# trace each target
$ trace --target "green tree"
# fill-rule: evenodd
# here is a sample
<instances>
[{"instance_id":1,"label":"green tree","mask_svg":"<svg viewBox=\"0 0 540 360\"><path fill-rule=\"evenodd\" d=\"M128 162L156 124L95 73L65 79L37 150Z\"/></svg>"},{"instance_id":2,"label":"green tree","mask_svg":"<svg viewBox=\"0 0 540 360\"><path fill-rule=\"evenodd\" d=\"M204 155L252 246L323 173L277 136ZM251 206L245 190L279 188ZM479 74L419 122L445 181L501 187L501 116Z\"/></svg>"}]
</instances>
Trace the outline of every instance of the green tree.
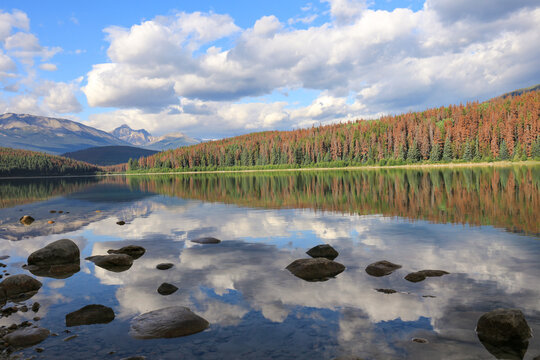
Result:
<instances>
[{"instance_id":1,"label":"green tree","mask_svg":"<svg viewBox=\"0 0 540 360\"><path fill-rule=\"evenodd\" d=\"M430 160L433 161L440 161L441 157L441 149L439 144L437 143L435 143L432 147L430 154Z\"/></svg>"},{"instance_id":2,"label":"green tree","mask_svg":"<svg viewBox=\"0 0 540 360\"><path fill-rule=\"evenodd\" d=\"M407 160L411 162L417 162L420 160L421 156L420 152L418 148L417 143L418 142L414 141L412 146L409 148L407 156Z\"/></svg>"},{"instance_id":3,"label":"green tree","mask_svg":"<svg viewBox=\"0 0 540 360\"><path fill-rule=\"evenodd\" d=\"M445 142L443 150L443 154L442 159L445 161L450 161L453 159L453 155L452 144L450 138L450 136L447 136Z\"/></svg>"},{"instance_id":4,"label":"green tree","mask_svg":"<svg viewBox=\"0 0 540 360\"><path fill-rule=\"evenodd\" d=\"M499 159L502 160L509 160L510 158L510 154L508 150L508 148L505 141L503 140L500 146L499 155Z\"/></svg>"}]
</instances>

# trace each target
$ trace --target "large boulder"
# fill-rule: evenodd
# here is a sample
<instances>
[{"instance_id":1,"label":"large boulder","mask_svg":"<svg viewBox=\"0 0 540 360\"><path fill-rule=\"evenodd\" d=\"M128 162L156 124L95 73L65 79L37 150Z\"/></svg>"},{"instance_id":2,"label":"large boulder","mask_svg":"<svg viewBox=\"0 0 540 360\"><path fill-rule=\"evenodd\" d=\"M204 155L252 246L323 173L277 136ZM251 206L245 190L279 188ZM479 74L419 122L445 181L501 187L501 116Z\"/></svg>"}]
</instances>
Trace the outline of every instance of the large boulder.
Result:
<instances>
[{"instance_id":1,"label":"large boulder","mask_svg":"<svg viewBox=\"0 0 540 360\"><path fill-rule=\"evenodd\" d=\"M109 255L100 255L88 257L87 256L86 260L92 261L95 265L110 271L115 272L120 272L128 270L132 266L133 262L133 258L131 256L124 254L113 254Z\"/></svg>"},{"instance_id":2,"label":"large boulder","mask_svg":"<svg viewBox=\"0 0 540 360\"><path fill-rule=\"evenodd\" d=\"M24 327L18 329L7 335L3 339L10 345L17 348L33 346L43 341L50 335L50 331L46 329L38 327Z\"/></svg>"},{"instance_id":3,"label":"large boulder","mask_svg":"<svg viewBox=\"0 0 540 360\"><path fill-rule=\"evenodd\" d=\"M137 259L144 255L146 250L143 247L135 245L129 245L116 250L114 249L110 249L106 252L109 254L123 254L131 256L133 259Z\"/></svg>"},{"instance_id":4,"label":"large boulder","mask_svg":"<svg viewBox=\"0 0 540 360\"><path fill-rule=\"evenodd\" d=\"M27 261L29 265L45 266L52 265L58 265L62 264L75 263L79 264L80 260L80 251L77 245L72 240L66 239L62 239L51 243L46 246L45 247L34 252L28 257Z\"/></svg>"},{"instance_id":5,"label":"large boulder","mask_svg":"<svg viewBox=\"0 0 540 360\"><path fill-rule=\"evenodd\" d=\"M111 322L115 317L114 311L110 308L106 306L102 305L92 304L93 305L88 305L74 312L67 314L65 318L66 324L67 327L74 326L84 325L99 324L105 324Z\"/></svg>"},{"instance_id":6,"label":"large boulder","mask_svg":"<svg viewBox=\"0 0 540 360\"><path fill-rule=\"evenodd\" d=\"M532 335L531 331L522 312L518 309L497 309L482 315L478 320L476 330L479 339L488 351L497 358L504 359L523 359L528 347L529 339Z\"/></svg>"},{"instance_id":7,"label":"large boulder","mask_svg":"<svg viewBox=\"0 0 540 360\"><path fill-rule=\"evenodd\" d=\"M202 244L216 244L221 242L222 241L218 239L213 237L203 237L197 239L191 240L192 242Z\"/></svg>"},{"instance_id":8,"label":"large boulder","mask_svg":"<svg viewBox=\"0 0 540 360\"><path fill-rule=\"evenodd\" d=\"M333 247L328 244L321 244L323 245L318 245L310 249L306 252L309 255L314 258L326 258L330 260L334 260L339 254Z\"/></svg>"},{"instance_id":9,"label":"large boulder","mask_svg":"<svg viewBox=\"0 0 540 360\"><path fill-rule=\"evenodd\" d=\"M285 268L296 276L307 281L322 281L335 276L339 274L345 270L345 266L337 262L323 258L313 258L309 259L297 259Z\"/></svg>"},{"instance_id":10,"label":"large boulder","mask_svg":"<svg viewBox=\"0 0 540 360\"><path fill-rule=\"evenodd\" d=\"M130 332L131 337L142 339L161 338L174 338L194 334L205 330L209 325L208 321L192 312L189 308L181 306L174 306L157 310L142 314L136 317L131 321Z\"/></svg>"},{"instance_id":11,"label":"large boulder","mask_svg":"<svg viewBox=\"0 0 540 360\"><path fill-rule=\"evenodd\" d=\"M10 276L3 280L0 284L0 288L5 292L5 296L10 299L29 298L33 296L41 287L42 283L34 278L24 274L18 274Z\"/></svg>"},{"instance_id":12,"label":"large boulder","mask_svg":"<svg viewBox=\"0 0 540 360\"><path fill-rule=\"evenodd\" d=\"M421 270L421 271L410 273L409 274L405 276L405 279L411 282L419 282L424 280L428 277L439 277L450 273L447 272L442 270Z\"/></svg>"},{"instance_id":13,"label":"large boulder","mask_svg":"<svg viewBox=\"0 0 540 360\"><path fill-rule=\"evenodd\" d=\"M396 270L402 267L401 265L395 264L385 260L383 260L371 264L367 266L365 270L368 274L372 276L379 277L385 276L390 274Z\"/></svg>"}]
</instances>

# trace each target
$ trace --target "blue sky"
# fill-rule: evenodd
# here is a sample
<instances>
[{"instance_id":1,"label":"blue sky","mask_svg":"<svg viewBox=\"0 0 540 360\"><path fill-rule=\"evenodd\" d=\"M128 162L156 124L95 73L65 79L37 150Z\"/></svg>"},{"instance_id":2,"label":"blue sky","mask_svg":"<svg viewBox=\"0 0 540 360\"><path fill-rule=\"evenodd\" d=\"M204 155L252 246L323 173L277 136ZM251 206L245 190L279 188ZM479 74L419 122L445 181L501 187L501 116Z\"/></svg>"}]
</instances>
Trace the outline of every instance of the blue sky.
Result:
<instances>
[{"instance_id":1,"label":"blue sky","mask_svg":"<svg viewBox=\"0 0 540 360\"><path fill-rule=\"evenodd\" d=\"M217 138L255 131L294 128L377 116L478 99L484 100L503 92L540 82L539 51L535 44L540 43L540 8L534 0L480 0L471 5L465 0L389 1L336 0L314 1L159 1L151 3L140 1L54 1L48 2L4 0L0 6L0 112L19 112L73 119L108 131L124 123L136 128L145 128L156 135L180 130L192 136Z\"/></svg>"}]
</instances>

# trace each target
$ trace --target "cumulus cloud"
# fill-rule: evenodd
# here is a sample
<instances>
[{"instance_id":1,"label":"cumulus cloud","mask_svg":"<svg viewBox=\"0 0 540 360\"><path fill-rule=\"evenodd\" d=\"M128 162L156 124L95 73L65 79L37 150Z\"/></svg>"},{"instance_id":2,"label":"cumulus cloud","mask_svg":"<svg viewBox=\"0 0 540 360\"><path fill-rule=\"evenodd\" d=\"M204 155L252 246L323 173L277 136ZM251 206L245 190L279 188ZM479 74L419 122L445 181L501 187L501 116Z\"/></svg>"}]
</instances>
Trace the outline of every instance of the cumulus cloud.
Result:
<instances>
[{"instance_id":1,"label":"cumulus cloud","mask_svg":"<svg viewBox=\"0 0 540 360\"><path fill-rule=\"evenodd\" d=\"M44 63L39 65L39 68L46 71L55 71L57 70L57 66L55 64L49 63Z\"/></svg>"}]
</instances>

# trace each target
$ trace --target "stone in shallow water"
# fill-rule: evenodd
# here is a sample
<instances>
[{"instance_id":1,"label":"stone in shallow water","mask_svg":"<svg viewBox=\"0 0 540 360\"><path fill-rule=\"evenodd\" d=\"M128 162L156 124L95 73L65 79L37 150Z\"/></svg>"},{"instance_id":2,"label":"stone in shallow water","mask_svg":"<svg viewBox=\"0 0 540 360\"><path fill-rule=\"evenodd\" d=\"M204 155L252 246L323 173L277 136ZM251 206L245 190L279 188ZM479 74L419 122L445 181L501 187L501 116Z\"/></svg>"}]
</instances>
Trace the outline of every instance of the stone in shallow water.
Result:
<instances>
[{"instance_id":1,"label":"stone in shallow water","mask_svg":"<svg viewBox=\"0 0 540 360\"><path fill-rule=\"evenodd\" d=\"M6 298L14 298L22 296L24 297L24 294L31 294L31 298L41 287L42 283L34 278L24 274L18 274L9 277L3 280L0 284L0 289L4 290Z\"/></svg>"},{"instance_id":2,"label":"stone in shallow water","mask_svg":"<svg viewBox=\"0 0 540 360\"><path fill-rule=\"evenodd\" d=\"M337 262L323 258L313 258L309 259L297 259L285 268L296 276L307 281L317 281L326 280L337 275L345 270L345 266Z\"/></svg>"},{"instance_id":3,"label":"stone in shallow water","mask_svg":"<svg viewBox=\"0 0 540 360\"><path fill-rule=\"evenodd\" d=\"M318 245L310 249L306 252L309 255L314 258L320 258L318 257L326 258L330 260L334 260L339 254L333 247L328 244L321 244L323 245Z\"/></svg>"},{"instance_id":4,"label":"stone in shallow water","mask_svg":"<svg viewBox=\"0 0 540 360\"><path fill-rule=\"evenodd\" d=\"M171 263L161 263L157 265L156 268L160 270L166 270L171 268L175 265Z\"/></svg>"},{"instance_id":5,"label":"stone in shallow water","mask_svg":"<svg viewBox=\"0 0 540 360\"><path fill-rule=\"evenodd\" d=\"M50 331L46 329L38 327L37 328L29 327L25 327L17 330L5 336L4 340L12 346L17 347L26 347L35 345L43 341L50 335Z\"/></svg>"},{"instance_id":6,"label":"stone in shallow water","mask_svg":"<svg viewBox=\"0 0 540 360\"><path fill-rule=\"evenodd\" d=\"M29 265L35 265L39 266L46 265L55 265L73 263L80 263L80 252L78 247L71 239L62 239L53 242L29 255L27 261Z\"/></svg>"},{"instance_id":7,"label":"stone in shallow water","mask_svg":"<svg viewBox=\"0 0 540 360\"><path fill-rule=\"evenodd\" d=\"M174 285L167 283L162 283L157 290L159 294L164 295L168 295L172 294L178 290L178 289L179 288Z\"/></svg>"},{"instance_id":8,"label":"stone in shallow water","mask_svg":"<svg viewBox=\"0 0 540 360\"><path fill-rule=\"evenodd\" d=\"M380 289L376 289L376 291L386 294L392 294L397 293L397 291L393 289L389 289L381 288Z\"/></svg>"},{"instance_id":9,"label":"stone in shallow water","mask_svg":"<svg viewBox=\"0 0 540 360\"><path fill-rule=\"evenodd\" d=\"M411 282L418 282L422 281L426 279L426 277L439 277L450 273L447 272L442 270L422 270L420 271L411 273L406 276L405 275L405 279Z\"/></svg>"},{"instance_id":10,"label":"stone in shallow water","mask_svg":"<svg viewBox=\"0 0 540 360\"><path fill-rule=\"evenodd\" d=\"M213 237L203 237L197 239L191 240L192 242L202 244L216 244L221 242L222 241L218 239Z\"/></svg>"},{"instance_id":11,"label":"stone in shallow water","mask_svg":"<svg viewBox=\"0 0 540 360\"><path fill-rule=\"evenodd\" d=\"M144 255L146 250L143 247L135 245L130 245L117 249L110 249L106 252L109 254L125 254L130 256L134 259L137 259Z\"/></svg>"},{"instance_id":12,"label":"stone in shallow water","mask_svg":"<svg viewBox=\"0 0 540 360\"><path fill-rule=\"evenodd\" d=\"M143 339L162 338L174 338L194 334L205 330L209 325L208 321L192 312L189 308L181 306L174 306L153 311L139 315L132 320L130 326L130 335L135 338Z\"/></svg>"},{"instance_id":13,"label":"stone in shallow water","mask_svg":"<svg viewBox=\"0 0 540 360\"><path fill-rule=\"evenodd\" d=\"M79 263L74 263L72 264L67 264L51 265L49 266L45 265L41 266L33 265L27 265L23 266L24 269L29 271L34 275L42 277L48 277L58 279L65 279L70 277L76 273L80 271L80 267Z\"/></svg>"},{"instance_id":14,"label":"stone in shallow water","mask_svg":"<svg viewBox=\"0 0 540 360\"><path fill-rule=\"evenodd\" d=\"M116 224L121 226L124 225L125 225L125 221L119 221L117 222L116 223Z\"/></svg>"},{"instance_id":15,"label":"stone in shallow water","mask_svg":"<svg viewBox=\"0 0 540 360\"><path fill-rule=\"evenodd\" d=\"M35 220L34 218L28 215L26 215L20 218L20 222L25 225L29 225L33 223Z\"/></svg>"},{"instance_id":16,"label":"stone in shallow water","mask_svg":"<svg viewBox=\"0 0 540 360\"><path fill-rule=\"evenodd\" d=\"M423 344L428 343L428 340L423 338L413 338L412 341L414 342Z\"/></svg>"},{"instance_id":17,"label":"stone in shallow water","mask_svg":"<svg viewBox=\"0 0 540 360\"><path fill-rule=\"evenodd\" d=\"M385 276L390 274L396 270L402 267L401 265L395 264L385 260L383 260L371 264L367 266L365 270L368 274L372 276L379 277Z\"/></svg>"},{"instance_id":18,"label":"stone in shallow water","mask_svg":"<svg viewBox=\"0 0 540 360\"><path fill-rule=\"evenodd\" d=\"M85 259L94 262L94 264L100 267L113 272L120 272L128 270L132 266L133 262L133 258L131 256L124 254L113 254L109 255L100 255L88 257Z\"/></svg>"},{"instance_id":19,"label":"stone in shallow water","mask_svg":"<svg viewBox=\"0 0 540 360\"><path fill-rule=\"evenodd\" d=\"M476 330L478 338L487 350L497 358L506 359L522 359L527 351L529 339L532 335L531 330L522 312L518 309L497 309L482 315L478 320Z\"/></svg>"},{"instance_id":20,"label":"stone in shallow water","mask_svg":"<svg viewBox=\"0 0 540 360\"><path fill-rule=\"evenodd\" d=\"M74 326L84 325L99 324L103 324L111 322L116 317L112 309L104 305L92 304L93 305L88 305L74 312L67 314L65 318L66 324L67 327Z\"/></svg>"}]
</instances>

